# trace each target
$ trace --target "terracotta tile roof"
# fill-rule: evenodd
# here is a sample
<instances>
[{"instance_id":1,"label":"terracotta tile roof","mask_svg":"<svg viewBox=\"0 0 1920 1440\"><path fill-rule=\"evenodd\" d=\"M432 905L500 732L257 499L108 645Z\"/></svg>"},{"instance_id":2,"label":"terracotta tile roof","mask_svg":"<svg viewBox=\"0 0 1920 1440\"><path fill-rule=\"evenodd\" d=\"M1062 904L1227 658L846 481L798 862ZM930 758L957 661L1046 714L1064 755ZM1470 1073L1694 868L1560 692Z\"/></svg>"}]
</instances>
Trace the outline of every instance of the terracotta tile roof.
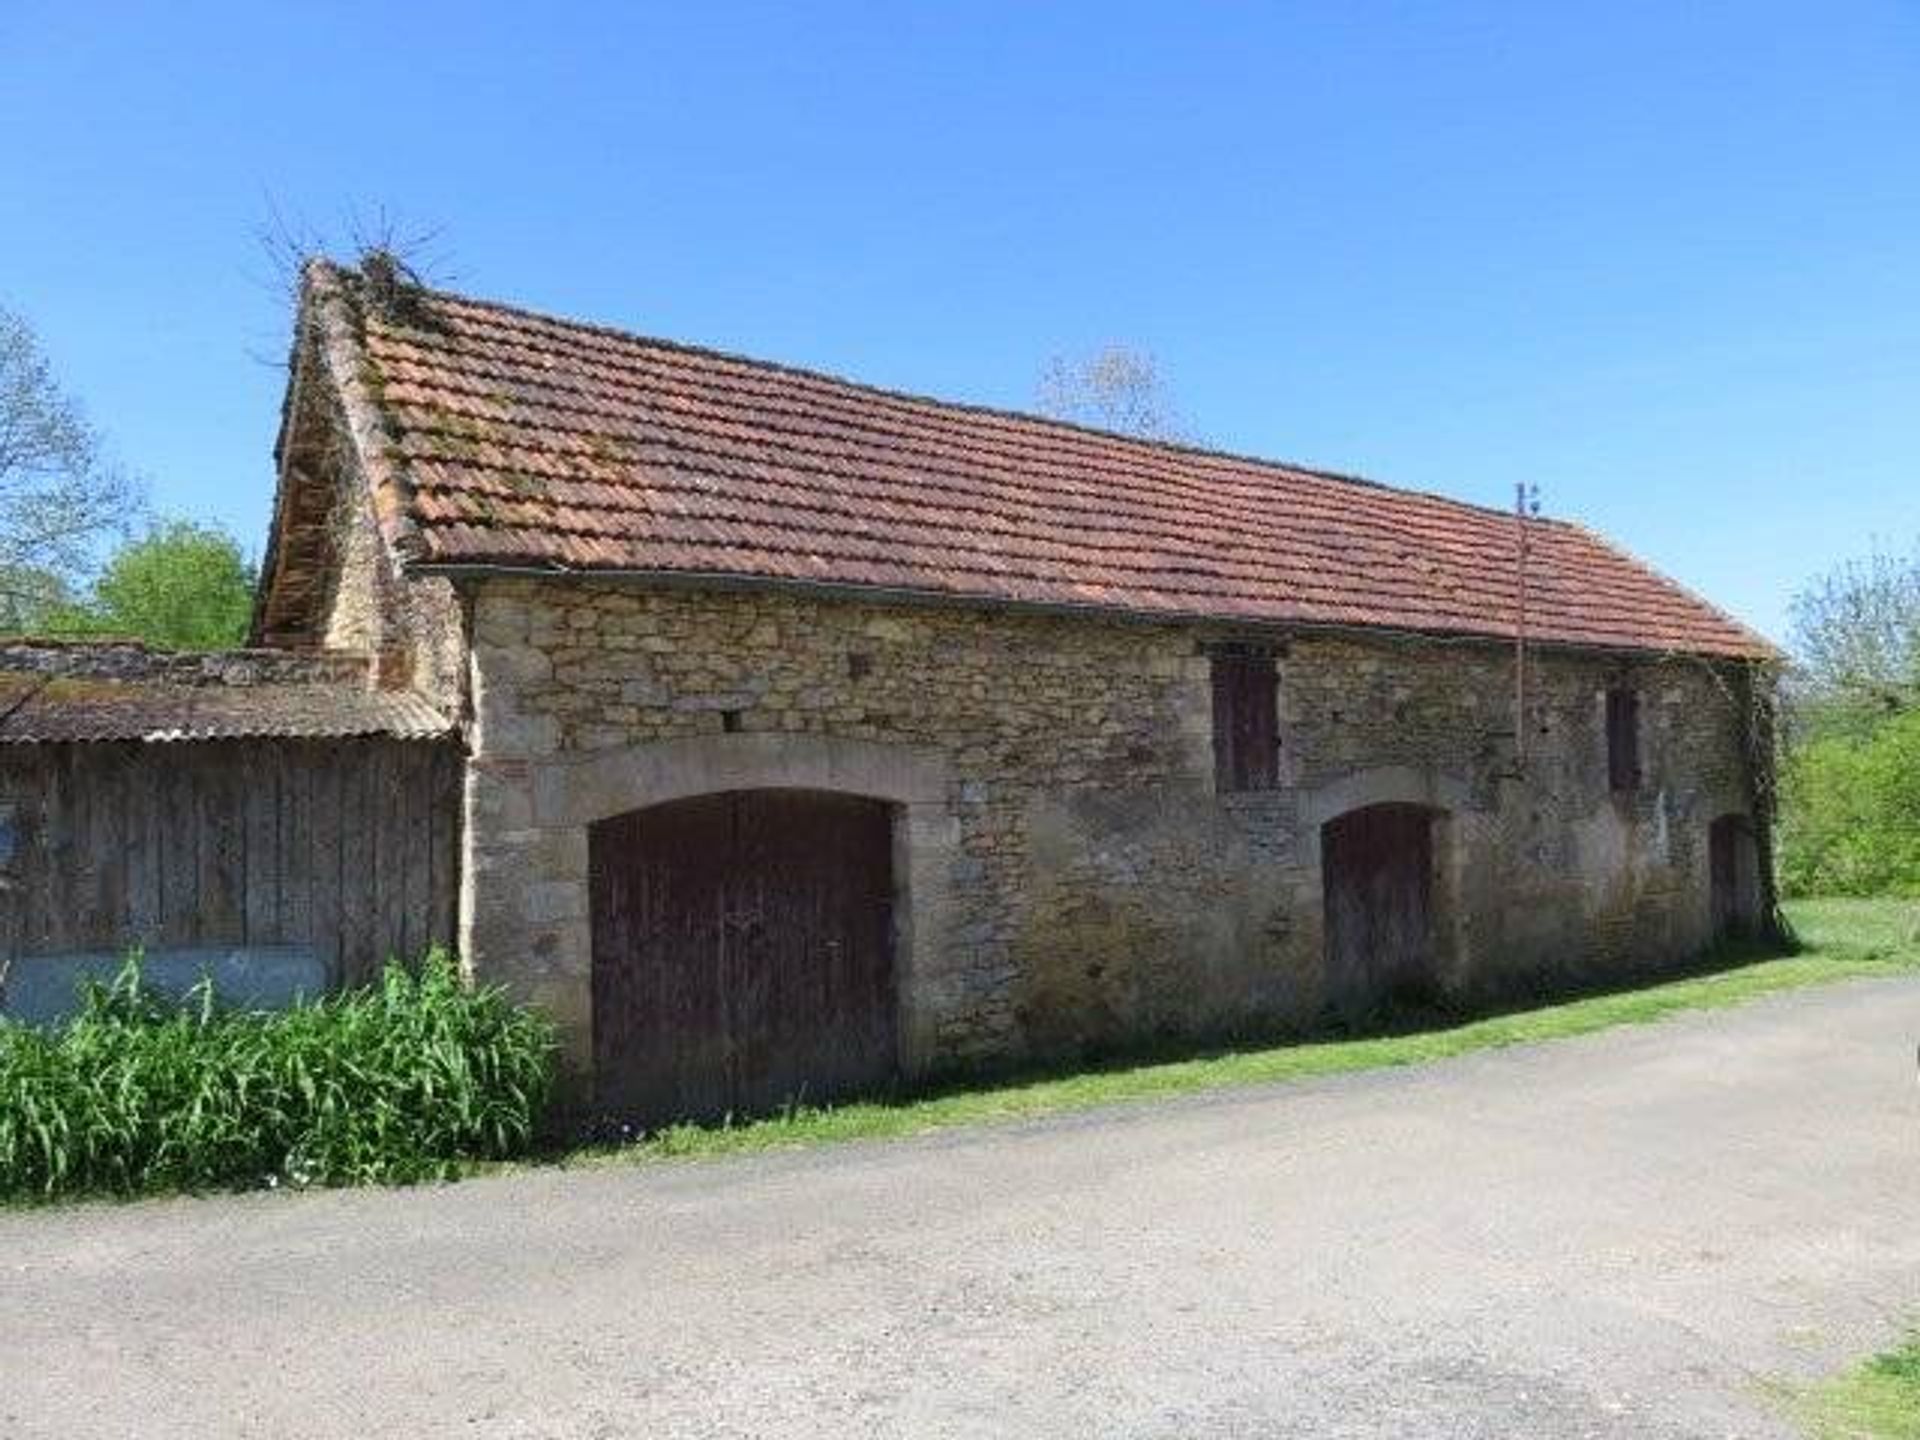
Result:
<instances>
[{"instance_id":1,"label":"terracotta tile roof","mask_svg":"<svg viewBox=\"0 0 1920 1440\"><path fill-rule=\"evenodd\" d=\"M1516 523L1511 514L1297 467L1099 432L1028 416L956 405L440 293L408 290L394 307L368 303L359 276L322 265L310 270L308 297L389 537L408 563L731 577L1253 622L1372 627L1507 638L1514 628ZM1544 519L1531 526L1529 630L1542 641L1770 658L1764 639L1578 525Z\"/></svg>"},{"instance_id":2,"label":"terracotta tile roof","mask_svg":"<svg viewBox=\"0 0 1920 1440\"><path fill-rule=\"evenodd\" d=\"M264 656L255 651L208 656L161 656L127 645L77 646L0 643L0 744L109 741L187 741L258 737L339 738L371 736L426 740L451 733L449 721L423 697L410 690L373 690L366 685L364 656L356 679L339 656Z\"/></svg>"}]
</instances>

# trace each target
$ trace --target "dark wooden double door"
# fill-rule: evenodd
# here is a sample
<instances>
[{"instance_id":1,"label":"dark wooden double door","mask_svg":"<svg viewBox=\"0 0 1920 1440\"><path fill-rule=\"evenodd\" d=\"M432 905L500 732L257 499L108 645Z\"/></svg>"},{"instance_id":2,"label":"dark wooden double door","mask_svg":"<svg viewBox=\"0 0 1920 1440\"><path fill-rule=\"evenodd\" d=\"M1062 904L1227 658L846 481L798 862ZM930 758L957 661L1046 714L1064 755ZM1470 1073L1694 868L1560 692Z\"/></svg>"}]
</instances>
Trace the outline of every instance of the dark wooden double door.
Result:
<instances>
[{"instance_id":1,"label":"dark wooden double door","mask_svg":"<svg viewBox=\"0 0 1920 1440\"><path fill-rule=\"evenodd\" d=\"M1436 950L1433 900L1433 810L1411 804L1380 804L1352 811L1324 825L1322 835L1326 1000L1331 1011L1346 1019L1364 1019L1390 1002L1423 1002L1433 999L1436 981Z\"/></svg>"},{"instance_id":2,"label":"dark wooden double door","mask_svg":"<svg viewBox=\"0 0 1920 1440\"><path fill-rule=\"evenodd\" d=\"M897 1072L896 1004L892 949L892 824L888 805L862 797L794 790L727 792L663 804L601 821L590 829L595 1109L642 1125L760 1113L882 1089Z\"/></svg>"}]
</instances>

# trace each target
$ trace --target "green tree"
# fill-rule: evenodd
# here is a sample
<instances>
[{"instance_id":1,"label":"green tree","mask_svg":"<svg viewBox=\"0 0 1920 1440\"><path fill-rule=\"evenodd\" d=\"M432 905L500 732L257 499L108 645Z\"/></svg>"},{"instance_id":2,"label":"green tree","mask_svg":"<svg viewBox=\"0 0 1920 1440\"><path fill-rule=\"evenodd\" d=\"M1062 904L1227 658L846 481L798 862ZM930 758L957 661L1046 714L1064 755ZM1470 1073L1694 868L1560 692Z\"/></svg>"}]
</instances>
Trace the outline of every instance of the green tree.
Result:
<instances>
[{"instance_id":1,"label":"green tree","mask_svg":"<svg viewBox=\"0 0 1920 1440\"><path fill-rule=\"evenodd\" d=\"M1790 894L1893 895L1920 896L1920 709L1910 709L1880 722L1867 736L1832 732L1805 740L1791 753L1784 771L1780 842L1782 887Z\"/></svg>"},{"instance_id":2,"label":"green tree","mask_svg":"<svg viewBox=\"0 0 1920 1440\"><path fill-rule=\"evenodd\" d=\"M1795 665L1788 678L1789 742L1783 765L1779 844L1781 885L1789 894L1920 895L1920 550L1906 557L1882 553L1839 567L1797 595L1792 609Z\"/></svg>"},{"instance_id":3,"label":"green tree","mask_svg":"<svg viewBox=\"0 0 1920 1440\"><path fill-rule=\"evenodd\" d=\"M217 649L244 643L250 622L255 574L235 539L223 530L182 520L162 522L116 551L92 586L90 598L58 617L49 627L60 632L127 635L165 649Z\"/></svg>"}]
</instances>

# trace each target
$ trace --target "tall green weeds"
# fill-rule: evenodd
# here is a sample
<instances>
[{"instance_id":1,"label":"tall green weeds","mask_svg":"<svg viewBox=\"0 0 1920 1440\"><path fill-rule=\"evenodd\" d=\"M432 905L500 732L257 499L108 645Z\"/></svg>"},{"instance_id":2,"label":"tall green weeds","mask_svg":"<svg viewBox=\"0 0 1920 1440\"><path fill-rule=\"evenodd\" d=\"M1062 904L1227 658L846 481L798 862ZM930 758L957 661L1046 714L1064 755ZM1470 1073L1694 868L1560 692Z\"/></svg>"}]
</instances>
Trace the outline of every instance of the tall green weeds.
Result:
<instances>
[{"instance_id":1,"label":"tall green weeds","mask_svg":"<svg viewBox=\"0 0 1920 1440\"><path fill-rule=\"evenodd\" d=\"M553 1086L554 1035L546 1018L510 1003L498 989L467 987L444 952L433 952L414 970L391 964L375 984L275 1013L223 1012L203 984L184 1004L159 1000L142 987L136 959L109 985L90 988L82 1013L53 1031L0 1023L0 1198L11 1200L236 1186L401 1182L446 1176L466 1160L508 1158L530 1149Z\"/></svg>"}]
</instances>

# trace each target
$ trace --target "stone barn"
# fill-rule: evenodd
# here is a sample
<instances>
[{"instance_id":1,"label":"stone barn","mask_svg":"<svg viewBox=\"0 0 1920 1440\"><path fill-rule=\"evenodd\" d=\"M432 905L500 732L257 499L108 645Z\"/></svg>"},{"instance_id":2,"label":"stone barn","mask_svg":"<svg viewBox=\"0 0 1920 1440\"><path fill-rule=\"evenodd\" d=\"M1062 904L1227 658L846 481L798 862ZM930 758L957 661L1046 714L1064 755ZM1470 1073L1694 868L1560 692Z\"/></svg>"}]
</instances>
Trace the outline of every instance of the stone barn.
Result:
<instances>
[{"instance_id":1,"label":"stone barn","mask_svg":"<svg viewBox=\"0 0 1920 1440\"><path fill-rule=\"evenodd\" d=\"M1725 933L1770 921L1768 711L1774 653L1762 639L1587 530L1312 470L918 397L409 286L385 268L308 270L278 455L280 486L255 623L264 650L366 653L378 684L435 706L460 739L457 945L468 971L550 1009L596 1107L649 1120L827 1098L958 1067L1301 1027L1401 998L1466 999L1674 967Z\"/></svg>"}]
</instances>

